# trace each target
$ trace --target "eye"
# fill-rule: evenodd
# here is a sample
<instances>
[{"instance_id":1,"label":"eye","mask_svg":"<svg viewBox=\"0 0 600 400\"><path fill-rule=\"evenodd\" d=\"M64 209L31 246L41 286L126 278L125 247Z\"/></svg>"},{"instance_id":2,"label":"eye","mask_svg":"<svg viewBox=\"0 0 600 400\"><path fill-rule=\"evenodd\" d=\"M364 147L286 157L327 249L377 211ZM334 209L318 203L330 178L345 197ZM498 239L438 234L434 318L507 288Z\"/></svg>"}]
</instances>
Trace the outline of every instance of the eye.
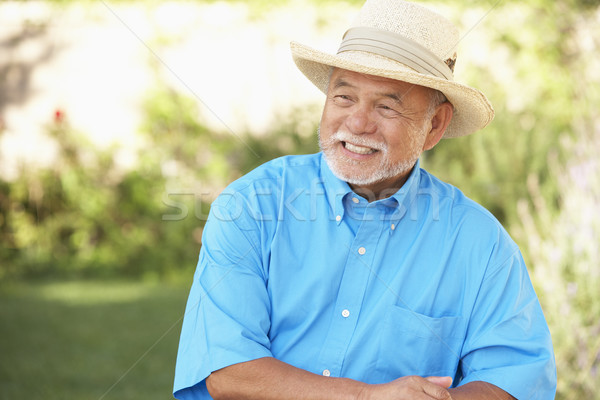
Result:
<instances>
[{"instance_id":1,"label":"eye","mask_svg":"<svg viewBox=\"0 0 600 400\"><path fill-rule=\"evenodd\" d=\"M391 107L385 104L381 104L377 106L377 110L378 109L380 114L385 117L394 117L400 114L398 111Z\"/></svg>"},{"instance_id":2,"label":"eye","mask_svg":"<svg viewBox=\"0 0 600 400\"><path fill-rule=\"evenodd\" d=\"M333 97L333 101L336 105L343 106L349 106L353 104L353 101L351 97L347 95L343 95L342 94L338 95L334 95Z\"/></svg>"}]
</instances>

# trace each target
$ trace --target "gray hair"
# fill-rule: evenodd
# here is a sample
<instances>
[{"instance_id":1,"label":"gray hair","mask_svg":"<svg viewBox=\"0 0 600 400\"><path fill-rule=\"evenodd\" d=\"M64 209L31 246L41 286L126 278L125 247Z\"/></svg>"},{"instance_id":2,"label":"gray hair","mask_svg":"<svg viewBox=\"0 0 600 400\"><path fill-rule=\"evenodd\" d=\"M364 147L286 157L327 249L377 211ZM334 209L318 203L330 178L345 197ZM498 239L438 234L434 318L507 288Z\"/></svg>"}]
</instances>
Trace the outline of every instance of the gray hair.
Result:
<instances>
[{"instance_id":1,"label":"gray hair","mask_svg":"<svg viewBox=\"0 0 600 400\"><path fill-rule=\"evenodd\" d=\"M432 117L435 112L436 108L440 105L448 101L447 97L440 91L435 89L431 89L430 96L429 107L427 113L428 111L428 117Z\"/></svg>"}]
</instances>

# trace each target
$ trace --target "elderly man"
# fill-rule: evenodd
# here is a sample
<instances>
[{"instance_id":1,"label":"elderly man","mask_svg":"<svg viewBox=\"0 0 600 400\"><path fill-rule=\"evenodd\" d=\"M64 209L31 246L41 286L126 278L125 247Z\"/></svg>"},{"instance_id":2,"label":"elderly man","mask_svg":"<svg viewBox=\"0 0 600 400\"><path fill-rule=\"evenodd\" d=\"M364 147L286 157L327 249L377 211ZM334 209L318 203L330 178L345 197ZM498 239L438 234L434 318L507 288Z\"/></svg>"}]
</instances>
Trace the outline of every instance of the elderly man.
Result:
<instances>
[{"instance_id":1,"label":"elderly man","mask_svg":"<svg viewBox=\"0 0 600 400\"><path fill-rule=\"evenodd\" d=\"M367 0L353 26L346 33L336 56L293 43L292 53L299 69L327 95L319 130L320 154L284 157L267 163L230 185L214 202L203 235L203 244L184 319L175 377L175 397L186 399L554 399L556 373L550 335L519 250L495 218L452 186L440 181L419 167L419 156L445 138L467 135L489 124L494 113L485 96L476 90L452 81L458 34L451 22L420 6L398 0Z\"/></svg>"}]
</instances>

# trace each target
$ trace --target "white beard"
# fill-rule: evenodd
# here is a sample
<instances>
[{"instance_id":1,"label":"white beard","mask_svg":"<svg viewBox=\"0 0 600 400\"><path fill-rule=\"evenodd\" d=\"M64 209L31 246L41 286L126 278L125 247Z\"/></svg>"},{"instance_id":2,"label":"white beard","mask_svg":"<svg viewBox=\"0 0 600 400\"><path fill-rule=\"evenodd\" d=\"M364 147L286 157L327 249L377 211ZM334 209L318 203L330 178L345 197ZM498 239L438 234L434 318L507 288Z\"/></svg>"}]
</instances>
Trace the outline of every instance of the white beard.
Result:
<instances>
[{"instance_id":1,"label":"white beard","mask_svg":"<svg viewBox=\"0 0 600 400\"><path fill-rule=\"evenodd\" d=\"M342 131L338 131L325 141L321 137L319 127L319 145L325 157L326 162L335 176L353 185L363 186L368 185L399 176L408 172L413 168L421 153L421 149L416 144L414 139L411 145L411 151L408 158L403 161L394 163L389 158L389 150L386 143L373 141L362 136L355 135ZM379 165L375 168L366 168L366 164L343 156L335 148L341 141L348 142L357 145L375 149L382 153ZM352 172L348 171L348 166L352 166Z\"/></svg>"}]
</instances>

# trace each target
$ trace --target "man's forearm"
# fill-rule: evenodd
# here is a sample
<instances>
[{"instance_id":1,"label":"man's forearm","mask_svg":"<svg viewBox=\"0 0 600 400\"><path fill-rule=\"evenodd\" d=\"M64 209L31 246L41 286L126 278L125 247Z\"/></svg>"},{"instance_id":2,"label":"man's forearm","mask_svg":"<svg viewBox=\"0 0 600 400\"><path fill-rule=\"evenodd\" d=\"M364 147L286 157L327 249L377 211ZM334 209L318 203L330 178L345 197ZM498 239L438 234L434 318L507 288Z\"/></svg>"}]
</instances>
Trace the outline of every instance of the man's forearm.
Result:
<instances>
[{"instance_id":1,"label":"man's forearm","mask_svg":"<svg viewBox=\"0 0 600 400\"><path fill-rule=\"evenodd\" d=\"M352 400L357 399L361 391L367 384L349 379L320 376L292 366L273 358L262 358L233 365L212 373L206 380L207 389L215 400L225 399L248 400L255 399L274 400L297 399L329 399Z\"/></svg>"},{"instance_id":2,"label":"man's forearm","mask_svg":"<svg viewBox=\"0 0 600 400\"><path fill-rule=\"evenodd\" d=\"M292 366L272 358L262 358L255 360L233 365L214 372L206 380L207 387L212 397L217 400L225 399L246 400L334 400L338 399L361 400L452 400L446 387L450 385L451 381L450 377L434 377L424 378L416 376L402 377L391 382L382 384L367 384L347 378L336 378L321 376Z\"/></svg>"},{"instance_id":3,"label":"man's forearm","mask_svg":"<svg viewBox=\"0 0 600 400\"><path fill-rule=\"evenodd\" d=\"M206 380L207 389L215 400L233 399L238 400L338 400L381 400L391 399L395 400L410 399L459 400L515 400L512 396L495 386L484 382L472 382L455 389L445 389L452 381L447 377L430 377L426 378L414 376L400 378L387 384L370 385L352 379L321 376L290 365L276 359L268 357L232 365L212 373Z\"/></svg>"}]
</instances>

